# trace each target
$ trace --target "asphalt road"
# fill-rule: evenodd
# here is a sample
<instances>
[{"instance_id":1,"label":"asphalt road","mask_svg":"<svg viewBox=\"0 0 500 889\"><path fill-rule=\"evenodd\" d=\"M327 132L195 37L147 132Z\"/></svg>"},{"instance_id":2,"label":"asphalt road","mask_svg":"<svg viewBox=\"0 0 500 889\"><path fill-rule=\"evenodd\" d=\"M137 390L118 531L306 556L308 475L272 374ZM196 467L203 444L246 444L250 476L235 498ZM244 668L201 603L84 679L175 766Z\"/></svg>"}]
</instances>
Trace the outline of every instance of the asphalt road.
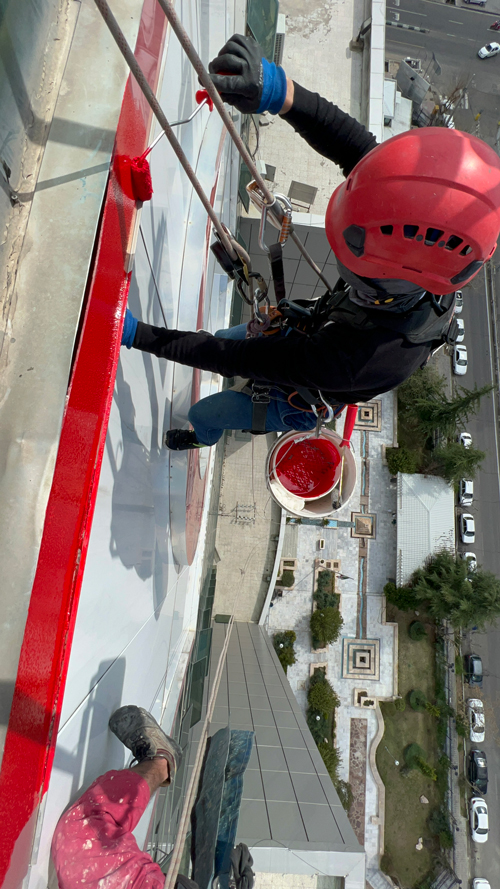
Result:
<instances>
[{"instance_id":1,"label":"asphalt road","mask_svg":"<svg viewBox=\"0 0 500 889\"><path fill-rule=\"evenodd\" d=\"M470 132L476 132L490 144L494 144L497 134L500 111L500 56L482 60L476 55L479 49L492 40L500 43L500 32L489 31L489 24L500 18L500 14L489 13L473 8L446 5L432 0L400 0L399 6L395 6L395 0L387 0L387 21L395 21L399 15L399 23L426 29L426 34L394 27L386 27L386 58L398 60L408 56L421 59L423 74L431 63L434 55L442 69L439 76L430 76L431 83L441 95L448 95L455 86L467 86L468 96L468 108L457 113L457 127ZM473 119L481 111L479 123Z\"/></svg>"},{"instance_id":2,"label":"asphalt road","mask_svg":"<svg viewBox=\"0 0 500 889\"><path fill-rule=\"evenodd\" d=\"M427 29L427 34L388 26L386 30L386 58L399 60L408 56L421 59L424 74L434 54L441 67L441 76L431 78L432 85L444 96L457 84L468 84L469 107L455 115L456 127L477 134L491 145L495 145L500 115L500 56L485 60L477 58L478 49L492 40L500 43L500 34L489 30L489 24L500 17L500 12L490 14L473 9L425 0L387 0L387 20L392 21L399 13L399 22ZM488 757L489 788L486 798L489 810L490 832L488 843L481 845L469 844L471 868L470 876L488 878L493 888L499 886L500 862L500 629L493 628L484 634L473 632L465 640L464 651L472 651L482 656L485 673L483 688L486 716L486 741L481 747ZM458 550L474 550L482 567L500 577L500 461L499 444L500 432L496 394L483 398L479 413L467 424L475 445L486 452L486 458L474 484L474 505L465 511L475 514L476 544L465 547L458 543ZM466 377L454 379L469 388L476 383L481 386L492 381L493 351L485 276L482 271L464 291L465 344L468 349L469 366ZM500 248L494 258L497 303L500 303ZM474 115L482 111L479 122L474 121ZM466 689L466 698L474 694Z\"/></svg>"}]
</instances>

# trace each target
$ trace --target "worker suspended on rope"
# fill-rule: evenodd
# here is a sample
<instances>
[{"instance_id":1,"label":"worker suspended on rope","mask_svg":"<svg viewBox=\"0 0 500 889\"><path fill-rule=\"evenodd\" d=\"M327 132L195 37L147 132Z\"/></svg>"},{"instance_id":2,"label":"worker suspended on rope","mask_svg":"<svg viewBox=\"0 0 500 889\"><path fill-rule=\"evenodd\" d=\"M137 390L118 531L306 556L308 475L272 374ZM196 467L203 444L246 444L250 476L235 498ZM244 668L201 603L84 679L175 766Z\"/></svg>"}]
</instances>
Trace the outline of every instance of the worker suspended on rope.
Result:
<instances>
[{"instance_id":1,"label":"worker suspended on rope","mask_svg":"<svg viewBox=\"0 0 500 889\"><path fill-rule=\"evenodd\" d=\"M362 125L332 103L287 78L284 71L262 57L261 47L251 38L234 35L209 66L212 79L223 100L244 113L278 112L318 152L340 166L347 178L334 192L327 208L325 226L341 278L334 290L304 309L302 320L287 319L277 335L246 338L246 325L211 334L158 328L138 321L127 313L122 344L189 366L251 381L242 391L230 389L200 400L190 408L188 418L194 430L171 429L166 438L168 448L179 450L215 444L226 428L259 431L312 429L316 422L315 411L325 400L334 406L368 400L397 386L426 362L434 347L453 340L454 289L468 283L495 251L500 224L500 159L488 145L467 133L441 128L412 129L377 146L375 138Z\"/></svg>"}]
</instances>

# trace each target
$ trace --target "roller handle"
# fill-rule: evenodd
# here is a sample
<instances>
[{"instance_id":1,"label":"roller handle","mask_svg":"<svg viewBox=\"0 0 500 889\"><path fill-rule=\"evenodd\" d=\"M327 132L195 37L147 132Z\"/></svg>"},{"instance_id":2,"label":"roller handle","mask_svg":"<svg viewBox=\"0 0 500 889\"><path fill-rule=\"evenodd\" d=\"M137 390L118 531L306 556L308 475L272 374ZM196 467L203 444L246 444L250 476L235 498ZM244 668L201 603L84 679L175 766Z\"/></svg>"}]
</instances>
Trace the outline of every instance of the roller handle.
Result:
<instances>
[{"instance_id":1,"label":"roller handle","mask_svg":"<svg viewBox=\"0 0 500 889\"><path fill-rule=\"evenodd\" d=\"M350 441L357 417L358 407L356 404L351 404L347 406L344 427L343 438L340 445L341 448L350 446Z\"/></svg>"}]
</instances>

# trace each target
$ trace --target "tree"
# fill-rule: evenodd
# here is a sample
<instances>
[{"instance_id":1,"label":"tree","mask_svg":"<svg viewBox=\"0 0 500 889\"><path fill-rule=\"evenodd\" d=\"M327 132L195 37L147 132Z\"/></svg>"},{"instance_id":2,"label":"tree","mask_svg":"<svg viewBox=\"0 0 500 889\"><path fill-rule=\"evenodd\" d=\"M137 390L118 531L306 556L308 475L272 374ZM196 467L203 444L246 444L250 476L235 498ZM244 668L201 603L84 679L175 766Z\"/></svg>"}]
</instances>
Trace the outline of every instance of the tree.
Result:
<instances>
[{"instance_id":1,"label":"tree","mask_svg":"<svg viewBox=\"0 0 500 889\"><path fill-rule=\"evenodd\" d=\"M311 708L321 712L327 717L335 707L340 706L340 699L327 679L322 682L317 682L310 686L308 693L308 703Z\"/></svg>"},{"instance_id":2,"label":"tree","mask_svg":"<svg viewBox=\"0 0 500 889\"><path fill-rule=\"evenodd\" d=\"M417 569L412 578L410 584L412 591L436 622L447 618L455 629L466 630L476 625L481 629L494 622L500 614L500 580L489 572L477 570L468 577L468 566L466 562L448 551L444 550L431 557L423 568Z\"/></svg>"},{"instance_id":3,"label":"tree","mask_svg":"<svg viewBox=\"0 0 500 889\"><path fill-rule=\"evenodd\" d=\"M419 600L412 589L408 586L400 587L398 588L393 582L389 582L384 587L383 591L388 602L403 611L414 610L418 608Z\"/></svg>"},{"instance_id":4,"label":"tree","mask_svg":"<svg viewBox=\"0 0 500 889\"><path fill-rule=\"evenodd\" d=\"M338 639L343 622L340 612L336 608L328 607L323 609L314 611L310 620L310 628L312 636L313 645L315 648L324 647Z\"/></svg>"},{"instance_id":5,"label":"tree","mask_svg":"<svg viewBox=\"0 0 500 889\"><path fill-rule=\"evenodd\" d=\"M400 472L405 473L415 473L418 468L418 455L404 447L386 448L386 458L389 471L391 475L396 475Z\"/></svg>"},{"instance_id":6,"label":"tree","mask_svg":"<svg viewBox=\"0 0 500 889\"><path fill-rule=\"evenodd\" d=\"M476 384L472 390L461 387L457 387L457 393L451 400L442 392L432 392L423 393L414 400L413 407L414 414L418 418L422 431L428 435L432 435L435 429L439 428L445 437L454 438L457 428L463 426L469 421L470 417L476 414L480 406L481 399L496 387L491 384L478 388Z\"/></svg>"},{"instance_id":7,"label":"tree","mask_svg":"<svg viewBox=\"0 0 500 889\"><path fill-rule=\"evenodd\" d=\"M478 469L486 456L484 451L471 447L466 449L461 443L454 441L448 441L446 444L436 449L433 453L434 466L430 465L429 470L435 474L440 475L452 484L457 485L462 478L473 479Z\"/></svg>"}]
</instances>

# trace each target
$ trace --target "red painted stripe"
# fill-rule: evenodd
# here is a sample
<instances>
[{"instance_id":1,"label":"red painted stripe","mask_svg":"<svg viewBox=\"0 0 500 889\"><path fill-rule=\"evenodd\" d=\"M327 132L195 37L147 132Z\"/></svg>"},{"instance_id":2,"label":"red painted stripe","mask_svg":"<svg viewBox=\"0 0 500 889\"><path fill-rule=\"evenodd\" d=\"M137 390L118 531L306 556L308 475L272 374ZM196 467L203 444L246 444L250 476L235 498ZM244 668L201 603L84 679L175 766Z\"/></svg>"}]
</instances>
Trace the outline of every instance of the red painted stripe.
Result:
<instances>
[{"instance_id":1,"label":"red painted stripe","mask_svg":"<svg viewBox=\"0 0 500 889\"><path fill-rule=\"evenodd\" d=\"M124 272L124 260L135 213L135 203L129 196L128 167L120 162L120 156L138 156L145 148L151 120L151 111L135 82L128 79L116 134L115 155L106 197L82 331L70 383L38 561L29 607L0 775L0 883L6 889L18 888L28 869L38 807L49 782L96 495L119 354L122 323L130 279ZM156 0L145 0L135 53L154 90L157 85L167 22Z\"/></svg>"}]
</instances>

